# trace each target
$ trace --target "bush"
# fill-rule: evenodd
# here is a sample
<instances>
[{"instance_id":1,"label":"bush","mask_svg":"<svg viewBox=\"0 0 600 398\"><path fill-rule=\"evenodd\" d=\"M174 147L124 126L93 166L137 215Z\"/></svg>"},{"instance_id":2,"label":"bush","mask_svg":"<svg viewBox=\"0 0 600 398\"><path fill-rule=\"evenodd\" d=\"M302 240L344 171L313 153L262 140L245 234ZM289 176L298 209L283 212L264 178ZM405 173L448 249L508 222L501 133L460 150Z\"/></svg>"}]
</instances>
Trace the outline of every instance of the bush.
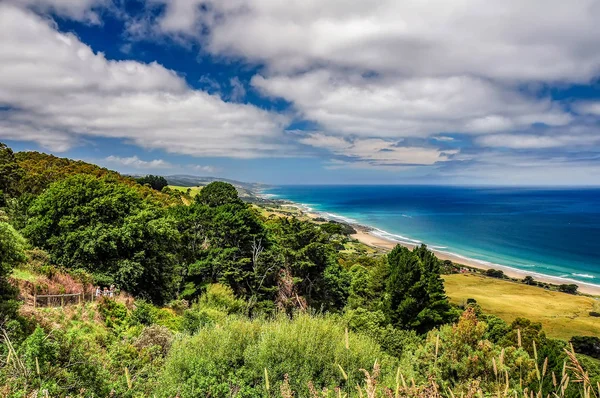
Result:
<instances>
[{"instance_id":1,"label":"bush","mask_svg":"<svg viewBox=\"0 0 600 398\"><path fill-rule=\"evenodd\" d=\"M103 297L98 301L98 310L103 319L105 323L108 327L118 329L123 328L126 324L128 312L126 307L122 304L115 301L115 300Z\"/></svg>"},{"instance_id":2,"label":"bush","mask_svg":"<svg viewBox=\"0 0 600 398\"><path fill-rule=\"evenodd\" d=\"M153 326L146 327L135 341L134 346L139 350L156 346L160 347L160 351L163 356L166 356L171 346L173 339L173 335L166 327L158 325L151 325Z\"/></svg>"},{"instance_id":3,"label":"bush","mask_svg":"<svg viewBox=\"0 0 600 398\"><path fill-rule=\"evenodd\" d=\"M207 325L212 325L218 322L224 321L227 317L227 313L215 309L209 308L201 309L195 306L192 309L185 311L181 325L182 330L190 334L194 334L201 328Z\"/></svg>"},{"instance_id":4,"label":"bush","mask_svg":"<svg viewBox=\"0 0 600 398\"><path fill-rule=\"evenodd\" d=\"M590 356L595 358L600 359L600 338L595 336L572 336L571 343L576 352Z\"/></svg>"},{"instance_id":5,"label":"bush","mask_svg":"<svg viewBox=\"0 0 600 398\"><path fill-rule=\"evenodd\" d=\"M500 270L490 269L489 269L485 271L485 275L491 277L495 278L504 279L505 277L504 272Z\"/></svg>"},{"instance_id":6,"label":"bush","mask_svg":"<svg viewBox=\"0 0 600 398\"><path fill-rule=\"evenodd\" d=\"M131 324L139 324L148 326L156 322L156 318L155 313L156 309L151 305L142 300L137 300L135 303L135 308L131 313L130 318Z\"/></svg>"},{"instance_id":7,"label":"bush","mask_svg":"<svg viewBox=\"0 0 600 398\"><path fill-rule=\"evenodd\" d=\"M578 285L574 284L561 284L559 287L559 291L562 292L570 294L577 294L578 289Z\"/></svg>"},{"instance_id":8,"label":"bush","mask_svg":"<svg viewBox=\"0 0 600 398\"><path fill-rule=\"evenodd\" d=\"M600 313L598 312L592 311L588 313L590 314L589 315L592 317L600 317Z\"/></svg>"},{"instance_id":9,"label":"bush","mask_svg":"<svg viewBox=\"0 0 600 398\"><path fill-rule=\"evenodd\" d=\"M222 310L228 313L238 313L243 310L246 304L243 300L235 298L233 291L230 287L222 284L213 284L208 286L207 290L201 297L199 301L199 306Z\"/></svg>"},{"instance_id":10,"label":"bush","mask_svg":"<svg viewBox=\"0 0 600 398\"><path fill-rule=\"evenodd\" d=\"M202 328L195 336L182 338L174 344L167 358L164 373L157 390L157 396L171 397L178 393L180 397L202 396L227 397L234 394L241 397L265 397L264 378L266 368L272 391L277 391L286 374L288 374L291 387L300 396L309 396L307 384L311 380L317 389L353 386L365 379L359 369L371 369L376 358L384 373L380 378L382 385L393 386L398 361L382 352L380 348L372 339L350 332L347 337L347 349L343 323L334 317L311 317L307 315L300 315L290 319L283 316L272 321L228 319L217 327ZM347 382L339 367L343 368L348 376Z\"/></svg>"}]
</instances>

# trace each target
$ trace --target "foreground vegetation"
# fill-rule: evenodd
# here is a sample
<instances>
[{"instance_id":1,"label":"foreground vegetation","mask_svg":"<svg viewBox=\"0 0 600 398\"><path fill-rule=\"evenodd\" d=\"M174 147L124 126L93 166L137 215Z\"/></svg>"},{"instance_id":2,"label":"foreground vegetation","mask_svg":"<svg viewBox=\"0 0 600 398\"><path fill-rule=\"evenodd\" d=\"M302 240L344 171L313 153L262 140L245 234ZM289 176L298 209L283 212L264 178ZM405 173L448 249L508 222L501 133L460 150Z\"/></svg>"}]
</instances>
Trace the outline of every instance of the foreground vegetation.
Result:
<instances>
[{"instance_id":1,"label":"foreground vegetation","mask_svg":"<svg viewBox=\"0 0 600 398\"><path fill-rule=\"evenodd\" d=\"M265 397L358 397L519 396L598 397L600 373L598 341L586 336L573 339L575 352L567 341L548 338L541 324L521 317L505 321L487 312L486 303L450 303L441 274L444 265L424 246L410 250L399 246L386 255L357 249L348 237L351 227L321 220L316 223L260 210L241 201L234 186L221 182L209 183L194 196L166 187L162 178L150 176L137 181L95 166L35 153L15 153L0 144L0 342L0 395L10 397L36 396L77 397ZM122 292L120 296L56 308L31 306L31 295L88 292L97 286L115 285Z\"/></svg>"}]
</instances>

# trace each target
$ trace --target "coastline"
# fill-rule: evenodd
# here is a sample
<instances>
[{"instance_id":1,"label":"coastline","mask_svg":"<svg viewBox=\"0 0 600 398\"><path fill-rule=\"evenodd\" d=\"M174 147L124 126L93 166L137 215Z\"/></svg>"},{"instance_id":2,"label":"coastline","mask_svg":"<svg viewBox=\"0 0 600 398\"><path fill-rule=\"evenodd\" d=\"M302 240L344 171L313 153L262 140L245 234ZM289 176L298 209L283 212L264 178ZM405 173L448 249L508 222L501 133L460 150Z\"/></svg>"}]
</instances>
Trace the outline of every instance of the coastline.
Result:
<instances>
[{"instance_id":1,"label":"coastline","mask_svg":"<svg viewBox=\"0 0 600 398\"><path fill-rule=\"evenodd\" d=\"M463 265L472 268L482 270L495 269L503 271L508 278L522 279L526 276L532 276L536 281L555 285L568 284L577 284L579 293L595 296L600 296L600 285L597 285L572 279L559 277L517 269L512 267L487 262L480 260L473 259L430 246L427 247L441 260L449 260L459 265ZM291 207L295 207L303 214L310 219L323 218L346 223L352 226L358 233L351 235L352 238L368 246L386 251L391 251L397 244L412 249L421 243L410 243L411 239L399 240L385 237L375 233L378 229L359 224L354 221L342 216L316 211L305 205L278 198L276 199Z\"/></svg>"},{"instance_id":2,"label":"coastline","mask_svg":"<svg viewBox=\"0 0 600 398\"><path fill-rule=\"evenodd\" d=\"M432 248L428 248L441 260L449 260L454 263L482 270L495 269L503 271L505 275L511 278L522 279L526 276L532 276L537 281L557 285L568 283L573 283L578 285L580 293L596 296L600 296L600 286L586 283L570 279L555 277L537 273L528 272L497 264L487 264L483 262ZM358 232L350 236L366 245L387 251L392 250L397 244L412 249L417 245L404 242L388 239L372 234L371 229L358 225L352 225Z\"/></svg>"}]
</instances>

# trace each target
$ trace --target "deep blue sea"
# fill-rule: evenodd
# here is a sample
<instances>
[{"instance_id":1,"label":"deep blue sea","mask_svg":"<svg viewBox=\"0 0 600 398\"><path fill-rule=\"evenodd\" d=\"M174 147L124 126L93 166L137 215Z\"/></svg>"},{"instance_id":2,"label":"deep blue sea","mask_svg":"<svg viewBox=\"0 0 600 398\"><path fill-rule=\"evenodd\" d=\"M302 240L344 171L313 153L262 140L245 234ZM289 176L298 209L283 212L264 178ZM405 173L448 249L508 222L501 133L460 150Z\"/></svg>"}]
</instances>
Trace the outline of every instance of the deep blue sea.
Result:
<instances>
[{"instance_id":1,"label":"deep blue sea","mask_svg":"<svg viewBox=\"0 0 600 398\"><path fill-rule=\"evenodd\" d=\"M428 186L280 186L264 192L279 198L306 205L316 212L375 228L378 235L409 243L424 243L434 249L456 254L476 260L519 269L535 274L542 274L570 279L581 282L600 285L600 189L499 188Z\"/></svg>"}]
</instances>

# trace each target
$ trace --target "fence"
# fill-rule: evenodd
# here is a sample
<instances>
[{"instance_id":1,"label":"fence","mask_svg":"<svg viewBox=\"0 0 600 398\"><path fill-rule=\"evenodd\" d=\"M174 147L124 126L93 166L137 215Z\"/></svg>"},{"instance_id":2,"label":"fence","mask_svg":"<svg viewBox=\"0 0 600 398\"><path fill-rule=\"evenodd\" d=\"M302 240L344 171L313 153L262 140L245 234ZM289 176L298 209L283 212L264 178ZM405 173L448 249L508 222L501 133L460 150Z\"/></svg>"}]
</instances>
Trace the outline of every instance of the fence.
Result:
<instances>
[{"instance_id":1,"label":"fence","mask_svg":"<svg viewBox=\"0 0 600 398\"><path fill-rule=\"evenodd\" d=\"M80 304L86 301L94 301L94 295L90 293L91 294L81 293L76 293L72 294L44 295L34 295L33 300L33 307L36 308L41 306L52 307L63 307L66 305L71 305Z\"/></svg>"}]
</instances>

